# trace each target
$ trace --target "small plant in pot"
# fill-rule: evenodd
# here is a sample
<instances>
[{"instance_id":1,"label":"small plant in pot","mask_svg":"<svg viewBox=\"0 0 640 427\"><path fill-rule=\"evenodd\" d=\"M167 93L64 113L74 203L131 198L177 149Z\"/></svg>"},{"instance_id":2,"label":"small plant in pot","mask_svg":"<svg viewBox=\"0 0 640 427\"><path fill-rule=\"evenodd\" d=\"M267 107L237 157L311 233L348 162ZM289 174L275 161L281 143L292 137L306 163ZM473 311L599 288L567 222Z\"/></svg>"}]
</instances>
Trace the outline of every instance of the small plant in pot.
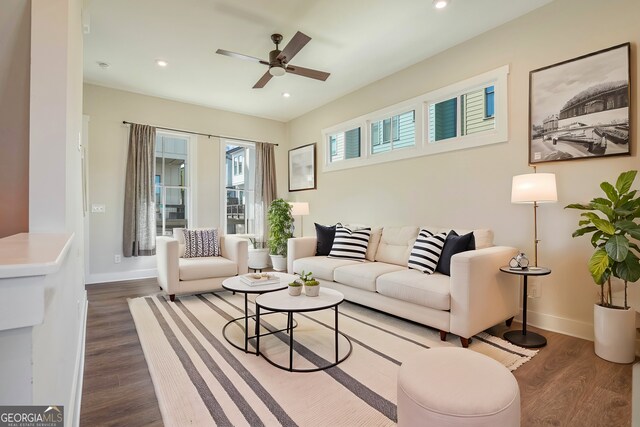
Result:
<instances>
[{"instance_id":1,"label":"small plant in pot","mask_svg":"<svg viewBox=\"0 0 640 427\"><path fill-rule=\"evenodd\" d=\"M267 213L267 218L269 225L269 238L267 242L274 270L279 271L285 271L287 268L287 245L288 239L293 237L292 231L293 229L293 218L291 212L291 205L285 200L280 198L273 201L270 206Z\"/></svg>"},{"instance_id":2,"label":"small plant in pot","mask_svg":"<svg viewBox=\"0 0 640 427\"><path fill-rule=\"evenodd\" d=\"M295 281L289 283L288 286L288 290L289 294L293 296L297 296L301 295L301 293L303 285L300 281L296 280L293 280Z\"/></svg>"},{"instance_id":3,"label":"small plant in pot","mask_svg":"<svg viewBox=\"0 0 640 427\"><path fill-rule=\"evenodd\" d=\"M305 295L311 297L318 296L320 288L319 283L316 279L314 279L311 272L305 273L303 270L301 274L301 279L304 284L305 290Z\"/></svg>"},{"instance_id":4,"label":"small plant in pot","mask_svg":"<svg viewBox=\"0 0 640 427\"><path fill-rule=\"evenodd\" d=\"M634 283L640 279L640 248L637 243L640 238L640 199L636 190L630 191L638 171L628 171L620 174L615 185L605 182L599 184L606 197L596 197L587 204L570 204L564 208L583 210L579 223L580 228L573 233L573 237L591 235L591 243L595 250L588 263L589 271L596 284L600 286L600 302L594 306L594 344L596 354L606 360L618 363L632 363L635 358L635 311L628 306L627 295L628 282ZM624 300L622 305L613 304L612 278L617 278L624 282Z\"/></svg>"}]
</instances>

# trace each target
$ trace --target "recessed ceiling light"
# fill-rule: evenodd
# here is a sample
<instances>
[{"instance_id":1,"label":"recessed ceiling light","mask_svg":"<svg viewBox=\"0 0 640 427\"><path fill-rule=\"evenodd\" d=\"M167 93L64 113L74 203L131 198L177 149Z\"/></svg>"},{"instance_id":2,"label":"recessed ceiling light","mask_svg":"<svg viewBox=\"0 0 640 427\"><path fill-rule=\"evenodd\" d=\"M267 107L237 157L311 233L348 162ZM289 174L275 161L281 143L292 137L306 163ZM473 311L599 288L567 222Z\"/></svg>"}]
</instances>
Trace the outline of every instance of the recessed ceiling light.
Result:
<instances>
[{"instance_id":1,"label":"recessed ceiling light","mask_svg":"<svg viewBox=\"0 0 640 427\"><path fill-rule=\"evenodd\" d=\"M291 96L290 93L286 92L283 92L282 95L284 98L289 98Z\"/></svg>"},{"instance_id":2,"label":"recessed ceiling light","mask_svg":"<svg viewBox=\"0 0 640 427\"><path fill-rule=\"evenodd\" d=\"M164 60L160 59L158 59L157 58L156 63L159 67L164 67L168 66L168 62Z\"/></svg>"},{"instance_id":3,"label":"recessed ceiling light","mask_svg":"<svg viewBox=\"0 0 640 427\"><path fill-rule=\"evenodd\" d=\"M450 0L433 0L433 4L435 8L440 9L444 8L448 5L449 1Z\"/></svg>"},{"instance_id":4,"label":"recessed ceiling light","mask_svg":"<svg viewBox=\"0 0 640 427\"><path fill-rule=\"evenodd\" d=\"M110 64L107 63L102 61L97 61L96 63L100 68L105 69L106 69L110 67Z\"/></svg>"}]
</instances>

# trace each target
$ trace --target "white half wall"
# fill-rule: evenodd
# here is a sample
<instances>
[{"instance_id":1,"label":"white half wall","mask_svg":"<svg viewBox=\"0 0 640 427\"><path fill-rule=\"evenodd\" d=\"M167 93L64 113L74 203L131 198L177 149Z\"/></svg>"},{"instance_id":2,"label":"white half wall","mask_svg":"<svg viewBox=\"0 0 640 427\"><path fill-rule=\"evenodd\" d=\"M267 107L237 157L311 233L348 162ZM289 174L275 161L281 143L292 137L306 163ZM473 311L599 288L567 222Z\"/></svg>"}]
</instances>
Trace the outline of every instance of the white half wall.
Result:
<instances>
[{"instance_id":1,"label":"white half wall","mask_svg":"<svg viewBox=\"0 0 640 427\"><path fill-rule=\"evenodd\" d=\"M90 255L88 282L93 283L117 280L124 280L155 275L156 262L154 256L123 258L120 264L114 263L114 254L122 255L123 202L129 126L122 124L124 120L138 123L226 136L242 139L260 140L281 144L276 149L278 181L278 195L287 197L287 152L284 123L276 121L192 105L88 84L84 85L84 114L90 117L89 126L89 204L105 204L106 213L89 213ZM196 136L196 163L197 183L195 196L197 200L196 223L191 225L199 227L219 227L221 192L219 139L202 136Z\"/></svg>"},{"instance_id":2,"label":"white half wall","mask_svg":"<svg viewBox=\"0 0 640 427\"><path fill-rule=\"evenodd\" d=\"M615 180L621 171L639 168L637 148L639 122L637 50L640 34L637 18L640 14L640 2L636 0L557 0L522 17L363 88L289 122L287 128L291 148L322 140L321 130L351 119L474 76L506 64L510 65L509 86L509 139L506 143L340 171L317 174L318 190L292 193L290 199L309 202L311 215L304 220L305 236L314 234L313 221L330 225L337 222L379 225L432 225L470 229L488 227L494 229L496 243L517 247L529 254L533 254L533 208L528 205L514 205L510 203L511 180L514 175L533 172L528 166L528 135L529 71L625 42L631 42L632 117L631 156L539 164L538 171L556 173L559 203L542 205L538 211L540 247L539 264L552 268L552 275L536 279L541 289L541 298L529 299L530 323L586 338L591 338L592 313L597 291L587 270L587 262L592 251L588 238L574 239L570 236L577 227L578 212L563 209L568 203L588 201L599 194L599 182ZM636 285L630 285L630 301L636 309L640 308L640 288Z\"/></svg>"}]
</instances>

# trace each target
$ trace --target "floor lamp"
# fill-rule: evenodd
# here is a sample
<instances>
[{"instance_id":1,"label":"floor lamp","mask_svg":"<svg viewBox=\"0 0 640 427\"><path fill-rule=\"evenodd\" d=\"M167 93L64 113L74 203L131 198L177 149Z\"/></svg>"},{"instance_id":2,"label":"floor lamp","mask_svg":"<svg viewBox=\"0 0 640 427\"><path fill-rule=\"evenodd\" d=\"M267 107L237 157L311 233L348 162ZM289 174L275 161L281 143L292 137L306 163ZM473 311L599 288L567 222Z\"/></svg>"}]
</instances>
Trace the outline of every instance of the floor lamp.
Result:
<instances>
[{"instance_id":1,"label":"floor lamp","mask_svg":"<svg viewBox=\"0 0 640 427\"><path fill-rule=\"evenodd\" d=\"M291 209L292 216L300 216L300 220L301 224L300 226L301 232L301 237L303 237L303 216L309 215L309 206L308 202L289 202L292 207L292 211Z\"/></svg>"},{"instance_id":2,"label":"floor lamp","mask_svg":"<svg viewBox=\"0 0 640 427\"><path fill-rule=\"evenodd\" d=\"M535 173L535 166L534 173L514 176L512 182L512 187L511 202L520 204L533 204L534 212L534 255L533 266L529 269L536 269L538 265L538 244L539 242L537 230L537 209L539 204L544 203L552 203L557 202L557 194L555 174L551 173Z\"/></svg>"}]
</instances>

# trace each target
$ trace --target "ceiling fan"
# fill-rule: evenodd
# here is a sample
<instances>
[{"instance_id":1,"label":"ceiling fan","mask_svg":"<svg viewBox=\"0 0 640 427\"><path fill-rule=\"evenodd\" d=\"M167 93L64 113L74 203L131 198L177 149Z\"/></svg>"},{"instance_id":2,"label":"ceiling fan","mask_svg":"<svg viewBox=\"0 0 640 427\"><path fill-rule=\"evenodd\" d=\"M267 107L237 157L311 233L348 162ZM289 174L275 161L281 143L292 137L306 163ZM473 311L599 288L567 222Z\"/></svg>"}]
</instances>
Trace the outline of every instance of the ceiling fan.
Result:
<instances>
[{"instance_id":1,"label":"ceiling fan","mask_svg":"<svg viewBox=\"0 0 640 427\"><path fill-rule=\"evenodd\" d=\"M261 88L265 86L273 76L281 76L287 73L295 74L306 77L324 81L329 77L330 73L325 72L289 64L290 60L312 39L299 31L298 31L281 52L278 47L284 37L280 34L272 34L271 39L277 47L269 53L269 61L262 60L258 58L225 50L219 48L216 53L236 58L260 63L269 66L269 70L260 78L253 88Z\"/></svg>"}]
</instances>

